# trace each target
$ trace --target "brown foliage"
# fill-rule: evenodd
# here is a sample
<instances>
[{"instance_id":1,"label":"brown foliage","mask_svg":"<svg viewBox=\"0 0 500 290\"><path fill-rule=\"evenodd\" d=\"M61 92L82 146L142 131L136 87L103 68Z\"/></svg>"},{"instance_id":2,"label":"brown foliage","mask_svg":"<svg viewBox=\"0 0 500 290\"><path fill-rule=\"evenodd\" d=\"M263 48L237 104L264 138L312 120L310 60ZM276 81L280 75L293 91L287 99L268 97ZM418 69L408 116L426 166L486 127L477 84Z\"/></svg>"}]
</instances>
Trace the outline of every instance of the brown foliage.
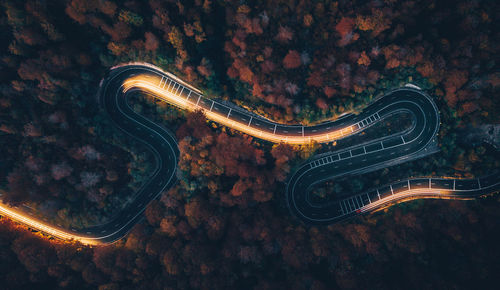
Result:
<instances>
[{"instance_id":1,"label":"brown foliage","mask_svg":"<svg viewBox=\"0 0 500 290\"><path fill-rule=\"evenodd\" d=\"M323 91L328 98L330 98L334 96L337 91L334 88L327 86L325 87L324 87Z\"/></svg>"},{"instance_id":2,"label":"brown foliage","mask_svg":"<svg viewBox=\"0 0 500 290\"><path fill-rule=\"evenodd\" d=\"M160 223L162 219L164 211L164 209L162 205L159 201L155 200L154 200L146 207L145 214L146 218L149 223L153 226L158 226Z\"/></svg>"},{"instance_id":3,"label":"brown foliage","mask_svg":"<svg viewBox=\"0 0 500 290\"><path fill-rule=\"evenodd\" d=\"M289 27L283 26L281 26L280 25L278 34L276 36L276 40L282 43L286 43L293 39L293 32Z\"/></svg>"},{"instance_id":4,"label":"brown foliage","mask_svg":"<svg viewBox=\"0 0 500 290\"><path fill-rule=\"evenodd\" d=\"M41 241L37 238L29 235L25 235L20 237L14 241L12 249L17 255L17 256L20 261L26 268L29 272L36 273L41 271L45 271L48 266L54 262L55 254L50 244L45 241Z\"/></svg>"},{"instance_id":5,"label":"brown foliage","mask_svg":"<svg viewBox=\"0 0 500 290\"><path fill-rule=\"evenodd\" d=\"M194 111L196 112L191 112L187 114L186 122L177 130L177 139L181 140L188 136L193 137L197 139L201 139L206 137L210 135L210 129L206 125L207 121L205 116L202 111Z\"/></svg>"},{"instance_id":6,"label":"brown foliage","mask_svg":"<svg viewBox=\"0 0 500 290\"><path fill-rule=\"evenodd\" d=\"M319 71L316 70L311 72L307 80L307 85L309 86L318 87L322 87L323 85L324 80L320 71Z\"/></svg>"},{"instance_id":7,"label":"brown foliage","mask_svg":"<svg viewBox=\"0 0 500 290\"><path fill-rule=\"evenodd\" d=\"M32 179L28 176L26 171L22 171L19 167L10 173L7 178L9 190L6 193L2 198L4 202L15 204L25 201L28 196L33 182Z\"/></svg>"},{"instance_id":8,"label":"brown foliage","mask_svg":"<svg viewBox=\"0 0 500 290\"><path fill-rule=\"evenodd\" d=\"M159 42L157 38L154 34L150 32L146 32L145 35L145 49L149 51L155 52L158 48L159 46Z\"/></svg>"},{"instance_id":9,"label":"brown foliage","mask_svg":"<svg viewBox=\"0 0 500 290\"><path fill-rule=\"evenodd\" d=\"M283 64L285 68L289 69L293 69L299 67L301 64L301 60L300 55L297 51L293 50L289 50L287 54L283 60Z\"/></svg>"},{"instance_id":10,"label":"brown foliage","mask_svg":"<svg viewBox=\"0 0 500 290\"><path fill-rule=\"evenodd\" d=\"M108 66L137 57L176 70L183 79L200 87L226 92L224 85L205 84L216 76L207 60L220 51L205 51L197 44L221 35L225 37L223 62L217 63L234 82L244 82L253 95L237 94L228 96L257 108L272 118L295 123L305 103L313 111L331 108L341 112L392 81L395 75L404 77L415 68L436 87L433 95L444 96L449 106L455 108L461 118L452 120L461 123L498 120L495 91L500 79L491 66L495 49L493 3L461 1L447 5L418 5L411 1L373 1L367 4L346 1L318 2L303 1L240 3L204 1L148 1L148 6L136 1L75 0L63 1L27 1L4 1L2 28L7 49L2 56L1 129L4 133L6 156L13 156L0 169L7 184L2 199L19 196L19 200L47 194L60 199L77 191L70 182L81 183L81 170L100 173L104 183L97 186L103 195L121 193L111 183L128 184L127 171L118 164L130 162L128 155L112 154L118 148L111 146L102 151L102 158L91 159L83 144L98 144L93 127L78 128L75 123L86 123L94 117L82 113L93 109L77 103L86 100ZM123 242L118 242L107 248L90 248L46 240L0 218L0 253L3 263L0 279L4 289L98 288L103 289L142 288L146 289L235 288L273 289L388 288L407 280L416 288L428 288L434 281L427 278L437 276L446 288L486 288L496 282L495 267L480 267L497 264L495 234L498 230L498 206L492 198L478 204L430 202L400 207L333 226L318 228L301 226L288 216L282 202L283 184L297 153L289 145L277 144L272 149L227 128L210 128L202 113L189 113L176 132L179 137L181 182L146 210L146 221L136 226ZM473 150L458 156L455 167L464 170L468 162L481 164L483 156ZM130 26L118 19L122 11L132 11L145 18L144 27ZM61 27L68 19L53 19L51 10L66 11L69 19L68 27ZM451 38L442 30L442 23L452 24L456 32ZM420 30L416 23L432 23L431 33ZM221 6L225 22L213 22ZM284 68L302 68L304 74L280 69L282 63ZM159 56L160 36L168 43ZM405 271L387 270L387 261ZM288 64L282 56L295 50ZM466 259L456 259L457 248ZM452 117L442 114L443 124ZM53 164L56 181L50 177ZM424 81L417 75L413 75L415 82ZM479 267L480 276L470 270ZM453 268L442 261L453 261ZM63 110L66 116L54 113Z\"/></svg>"},{"instance_id":11,"label":"brown foliage","mask_svg":"<svg viewBox=\"0 0 500 290\"><path fill-rule=\"evenodd\" d=\"M316 105L319 109L323 110L327 110L328 109L328 105L324 99L322 98L317 98L316 101Z\"/></svg>"},{"instance_id":12,"label":"brown foliage","mask_svg":"<svg viewBox=\"0 0 500 290\"><path fill-rule=\"evenodd\" d=\"M355 20L351 18L347 17L344 17L336 24L335 29L340 35L343 39L344 38L349 34L352 33L353 28L355 23Z\"/></svg>"},{"instance_id":13,"label":"brown foliage","mask_svg":"<svg viewBox=\"0 0 500 290\"><path fill-rule=\"evenodd\" d=\"M450 107L456 107L457 101L457 96L456 92L468 81L468 72L466 71L455 70L448 73L444 83L446 94L446 99Z\"/></svg>"}]
</instances>

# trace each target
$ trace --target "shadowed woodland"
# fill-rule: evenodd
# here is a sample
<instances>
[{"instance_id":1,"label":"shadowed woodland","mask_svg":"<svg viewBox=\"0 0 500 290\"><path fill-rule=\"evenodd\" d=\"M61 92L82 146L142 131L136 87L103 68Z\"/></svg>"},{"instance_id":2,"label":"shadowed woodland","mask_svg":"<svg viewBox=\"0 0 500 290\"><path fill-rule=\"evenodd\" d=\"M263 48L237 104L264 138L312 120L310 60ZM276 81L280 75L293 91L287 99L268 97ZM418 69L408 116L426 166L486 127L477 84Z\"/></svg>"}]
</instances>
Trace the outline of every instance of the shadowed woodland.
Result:
<instances>
[{"instance_id":1,"label":"shadowed woodland","mask_svg":"<svg viewBox=\"0 0 500 290\"><path fill-rule=\"evenodd\" d=\"M148 62L173 73L211 97L225 99L278 122L307 125L334 118L348 111L357 112L382 92L412 82L433 96L439 108L442 122L439 137L440 154L361 176L355 180L324 183L315 191L319 199L345 191L357 191L409 176L452 175L467 177L484 174L500 167L500 158L494 147L478 138L466 142L468 132L480 126L500 123L498 56L498 3L494 1L402 1L384 0L362 1L188 1L28 0L24 1L4 0L0 5L0 189L3 201L15 206L27 205L50 221L81 228L104 221L121 209L151 173L152 157L136 142L122 135L98 108L96 93L101 79L112 66L132 61ZM139 94L130 98L133 108L176 133L181 153L177 185L149 205L144 218L126 238L110 246L93 248L50 239L0 217L0 279L6 289L201 289L447 289L488 288L498 282L500 252L498 248L500 205L496 196L466 202L421 200L400 204L380 212L326 227L307 227L290 215L284 201L284 181L299 163L316 153L348 147L350 140L299 147L263 142L207 121L201 112L187 113ZM372 138L386 129L378 126L356 138Z\"/></svg>"}]
</instances>

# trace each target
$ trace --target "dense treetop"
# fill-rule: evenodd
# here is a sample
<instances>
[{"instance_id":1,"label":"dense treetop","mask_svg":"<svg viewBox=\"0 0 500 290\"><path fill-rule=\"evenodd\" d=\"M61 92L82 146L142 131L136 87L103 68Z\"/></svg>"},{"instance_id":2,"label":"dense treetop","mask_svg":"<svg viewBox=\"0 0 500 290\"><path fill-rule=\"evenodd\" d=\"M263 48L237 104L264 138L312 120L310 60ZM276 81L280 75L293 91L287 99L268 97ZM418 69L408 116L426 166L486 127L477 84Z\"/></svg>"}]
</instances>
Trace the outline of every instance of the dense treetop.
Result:
<instances>
[{"instance_id":1,"label":"dense treetop","mask_svg":"<svg viewBox=\"0 0 500 290\"><path fill-rule=\"evenodd\" d=\"M4 0L0 7L0 190L4 201L17 205L27 203L52 221L80 227L104 221L117 211L150 174L153 158L138 144L116 131L98 107L95 96L100 80L111 67L124 62L139 61L153 63L203 90L207 96L225 99L280 122L310 124L361 108L383 91L411 82L425 89L438 103L442 122L439 140L443 154L365 176L346 183L328 184L317 191L327 195L340 190L358 190L407 175L447 175L472 176L500 167L498 154L488 145L469 147L460 136L467 126L500 123L500 110L498 61L498 1L402 1L384 0L362 1L247 1L29 0L24 1ZM290 216L282 198L285 181L292 168L316 150L329 150L343 144L295 148L282 144L272 145L207 122L201 112L185 113L141 95L131 97L135 110L175 131L181 153L177 185L147 206L145 222L139 223L125 239L108 247L91 248L46 239L32 234L5 219L0 219L0 273L7 289L59 288L142 289L214 289L449 288L484 287L497 280L500 254L497 245L499 207L496 196L476 202L419 201L396 206L389 211L326 227L306 227Z\"/></svg>"}]
</instances>

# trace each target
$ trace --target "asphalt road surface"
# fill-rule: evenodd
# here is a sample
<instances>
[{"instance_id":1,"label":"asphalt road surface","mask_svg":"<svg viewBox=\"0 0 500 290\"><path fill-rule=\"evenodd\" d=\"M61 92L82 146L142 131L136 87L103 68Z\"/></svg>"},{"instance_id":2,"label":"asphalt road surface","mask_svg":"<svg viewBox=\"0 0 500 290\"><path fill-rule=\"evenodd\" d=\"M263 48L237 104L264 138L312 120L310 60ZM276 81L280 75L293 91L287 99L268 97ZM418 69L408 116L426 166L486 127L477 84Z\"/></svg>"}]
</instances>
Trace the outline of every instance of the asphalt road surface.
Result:
<instances>
[{"instance_id":1,"label":"asphalt road surface","mask_svg":"<svg viewBox=\"0 0 500 290\"><path fill-rule=\"evenodd\" d=\"M335 222L378 209L403 199L414 198L445 198L464 199L473 198L500 190L500 173L494 172L488 176L475 179L421 178L398 181L367 192L359 193L323 203L313 202L310 196L311 189L318 183L341 177L357 175L420 158L439 151L436 140L440 122L438 109L432 99L421 90L407 87L394 90L375 100L358 115L347 114L337 120L310 126L279 124L233 105L204 97L201 92L173 76L147 64L129 64L113 68L101 83L98 94L100 106L119 129L146 146L155 158L155 167L150 177L136 194L132 202L108 223L81 230L63 228L53 225L46 226L73 235L75 239L103 243L111 243L125 236L142 217L146 206L154 199L174 185L179 153L175 137L165 128L138 114L132 110L127 101L129 95L138 91L146 93L186 110L202 110L208 118L246 133L272 142L307 143L311 141L328 142L357 134L388 116L405 112L412 116L412 126L408 130L338 151L314 157L303 164L289 177L286 187L286 199L291 213L307 224L321 225ZM128 81L139 78L137 82Z\"/></svg>"}]
</instances>

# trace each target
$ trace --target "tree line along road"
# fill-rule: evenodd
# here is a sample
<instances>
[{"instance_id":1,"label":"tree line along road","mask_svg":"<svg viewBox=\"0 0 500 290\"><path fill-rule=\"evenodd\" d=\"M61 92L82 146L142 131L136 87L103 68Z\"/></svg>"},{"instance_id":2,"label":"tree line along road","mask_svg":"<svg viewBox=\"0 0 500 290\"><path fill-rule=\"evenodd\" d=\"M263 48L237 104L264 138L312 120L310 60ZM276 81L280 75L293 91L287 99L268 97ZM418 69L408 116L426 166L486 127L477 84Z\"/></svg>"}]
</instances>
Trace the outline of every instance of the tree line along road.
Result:
<instances>
[{"instance_id":1,"label":"tree line along road","mask_svg":"<svg viewBox=\"0 0 500 290\"><path fill-rule=\"evenodd\" d=\"M116 126L126 134L144 144L153 155L155 160L152 174L135 195L135 199L123 210L107 223L81 230L67 229L38 220L17 209L1 203L0 213L57 238L77 240L86 244L108 244L123 238L141 218L147 204L176 183L175 176L179 154L175 137L164 128L132 110L127 101L127 97L134 92L140 91L185 110L200 110L211 120L257 138L276 143L305 144L312 142L325 143L357 134L392 115L404 112L412 116L411 128L402 132L333 152L316 156L307 161L291 174L286 183L286 199L290 212L305 223L315 225L326 225L366 213L405 199L429 198L469 199L497 192L500 188L500 175L498 171L484 177L472 179L442 178L417 178L402 180L368 191L322 203L312 201L310 197L311 189L319 183L340 177L354 176L420 158L439 151L436 140L440 122L438 109L431 97L418 88L408 87L396 89L374 100L359 114L347 114L336 120L310 126L279 124L238 107L205 97L202 92L179 79L173 75L151 65L143 63L131 63L112 68L101 83L98 93L100 106Z\"/></svg>"}]
</instances>

